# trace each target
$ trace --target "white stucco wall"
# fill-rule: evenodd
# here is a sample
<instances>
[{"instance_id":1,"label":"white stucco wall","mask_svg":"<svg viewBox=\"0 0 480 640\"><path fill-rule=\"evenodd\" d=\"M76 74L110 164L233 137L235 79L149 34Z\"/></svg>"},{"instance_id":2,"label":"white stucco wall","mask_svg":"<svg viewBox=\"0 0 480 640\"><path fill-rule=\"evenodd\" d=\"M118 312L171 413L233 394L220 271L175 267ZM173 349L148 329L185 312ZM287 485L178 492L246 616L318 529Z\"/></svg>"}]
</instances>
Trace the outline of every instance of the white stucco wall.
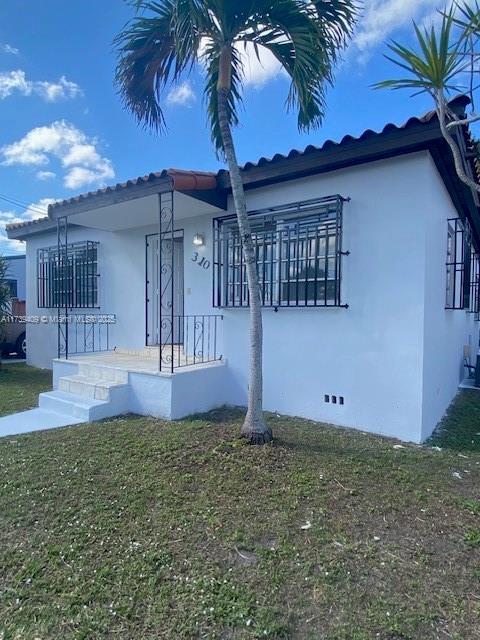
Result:
<instances>
[{"instance_id":1,"label":"white stucco wall","mask_svg":"<svg viewBox=\"0 0 480 640\"><path fill-rule=\"evenodd\" d=\"M264 312L265 358L265 405L267 409L389 435L401 435L405 440L419 440L422 382L422 350L423 284L421 275L425 267L425 256L422 238L428 201L427 192L418 188L419 182L430 170L425 153L413 156L372 164L281 185L273 193L267 187L249 194L249 209L338 193L352 199L344 208L343 249L352 252L343 262L342 300L349 305L349 309L281 309L276 313L270 310ZM226 313L226 350L230 365L244 390L246 385L248 325L248 313L233 310ZM324 403L325 394L345 397L345 405Z\"/></svg>"},{"instance_id":2,"label":"white stucco wall","mask_svg":"<svg viewBox=\"0 0 480 640\"><path fill-rule=\"evenodd\" d=\"M473 359L477 351L479 342L479 323L475 321L474 315L462 310L445 310L447 230L447 219L457 217L457 213L432 160L429 158L432 168L429 177L429 189L431 194L427 219L426 248L424 337L423 390L422 423L422 440L426 439L433 431L457 393L459 384L465 376L463 357L465 345L470 345Z\"/></svg>"},{"instance_id":3,"label":"white stucco wall","mask_svg":"<svg viewBox=\"0 0 480 640\"><path fill-rule=\"evenodd\" d=\"M35 324L27 321L26 328L27 350L27 363L32 366L43 368L52 368L52 358L57 357L57 329L52 323L44 324ZM38 309L37 298L37 252L39 248L51 246L56 244L56 235L51 232L30 237L26 243L26 312L27 318L32 318L42 315L50 315L50 310Z\"/></svg>"},{"instance_id":4,"label":"white stucco wall","mask_svg":"<svg viewBox=\"0 0 480 640\"><path fill-rule=\"evenodd\" d=\"M445 310L446 219L456 215L454 206L429 154L420 153L404 157L248 192L249 210L338 193L351 198L344 211L344 249L352 253L344 259L342 297L350 309L294 309L264 310L264 401L266 409L381 433L419 442L429 436L440 420L457 392L463 373L463 345L470 343L474 352L478 341L478 324L469 313ZM185 234L185 313L210 313L211 273L201 270L187 255L195 232L203 233L208 241L200 251L211 261L211 217L181 221ZM248 310L224 310L224 349L232 376L230 403L245 404L248 375ZM345 405L324 403L325 394L345 397Z\"/></svg>"},{"instance_id":5,"label":"white stucco wall","mask_svg":"<svg viewBox=\"0 0 480 640\"><path fill-rule=\"evenodd\" d=\"M109 232L92 229L77 228L69 230L68 241L90 240L99 242L98 255L100 279L99 284L99 314L116 314L116 324L109 327L111 346L125 346L131 348L142 348L145 344L145 236L153 230L149 227L118 232ZM27 362L33 366L50 368L52 358L57 356L57 329L54 321L47 324L27 324ZM33 236L27 243L27 316L56 316L56 310L38 309L37 304L37 249L57 245L56 231ZM78 310L74 313L91 313L91 310ZM70 333L73 341L73 329Z\"/></svg>"},{"instance_id":6,"label":"white stucco wall","mask_svg":"<svg viewBox=\"0 0 480 640\"><path fill-rule=\"evenodd\" d=\"M457 389L464 341L473 320L461 312L444 312L446 221L454 209L427 152L414 154L247 192L249 210L335 194L352 198L344 207L343 249L352 252L343 262L342 298L348 309L323 308L264 309L264 399L265 409L419 441L432 431ZM179 219L175 228L184 230L185 314L222 313L223 352L227 360L223 385L215 385L215 402L245 405L248 375L248 309L212 309L212 279L213 272L212 215ZM112 330L111 346L141 348L145 343L145 235L157 231L154 226L120 232L104 232L86 229L69 232L69 240L100 240L99 260L101 313L116 313L118 322ZM28 325L28 361L35 366L49 367L56 354L56 327ZM56 233L31 238L27 244L27 314L45 313L36 308L36 249L56 244ZM197 250L211 262L209 270L202 269L191 259ZM192 246L193 234L203 233L207 242L200 250ZM324 395L344 396L344 405L324 403ZM175 399L175 414L180 414L179 394Z\"/></svg>"},{"instance_id":7,"label":"white stucco wall","mask_svg":"<svg viewBox=\"0 0 480 640\"><path fill-rule=\"evenodd\" d=\"M431 168L426 153L373 164L248 192L248 206L250 210L339 193L353 200L344 209L344 249L352 253L344 259L342 300L350 305L349 309L279 309L278 314L271 309L264 309L264 403L266 409L391 435L402 434L406 440L419 440L422 405L423 277L425 267L425 227L429 201L428 190L419 188L419 181L427 181ZM185 313L211 313L212 272L200 268L191 259L194 249L191 244L195 232L205 234L207 244L200 250L208 259L212 259L212 218L182 220L185 236ZM232 379L228 402L245 405L248 375L248 310L224 309L224 349ZM325 394L345 397L345 404L325 404Z\"/></svg>"}]
</instances>

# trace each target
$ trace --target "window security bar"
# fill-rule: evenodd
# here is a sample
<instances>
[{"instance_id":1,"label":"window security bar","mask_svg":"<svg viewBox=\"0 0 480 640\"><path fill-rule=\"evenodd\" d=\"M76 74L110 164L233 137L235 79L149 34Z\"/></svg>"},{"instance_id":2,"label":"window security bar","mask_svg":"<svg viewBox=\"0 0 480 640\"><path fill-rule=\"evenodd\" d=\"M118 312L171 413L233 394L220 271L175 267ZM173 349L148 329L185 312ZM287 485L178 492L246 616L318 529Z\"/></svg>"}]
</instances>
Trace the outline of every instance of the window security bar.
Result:
<instances>
[{"instance_id":1,"label":"window security bar","mask_svg":"<svg viewBox=\"0 0 480 640\"><path fill-rule=\"evenodd\" d=\"M37 263L37 300L39 308L98 308L98 242L88 241L67 244L66 251L59 251L58 247L49 247L38 250Z\"/></svg>"},{"instance_id":2,"label":"window security bar","mask_svg":"<svg viewBox=\"0 0 480 640\"><path fill-rule=\"evenodd\" d=\"M320 307L348 307L341 302L342 257L349 254L342 251L342 223L343 203L348 200L338 195L326 198L295 203L288 205L260 210L249 214L251 224L263 305L273 307L309 306ZM214 220L214 279L213 304L217 307L247 307L250 302L242 244L235 216Z\"/></svg>"},{"instance_id":3,"label":"window security bar","mask_svg":"<svg viewBox=\"0 0 480 640\"><path fill-rule=\"evenodd\" d=\"M479 301L480 289L479 284L480 272L479 255L473 243L472 233L468 221L463 221L458 218L448 219L447 248L446 273L446 309L463 310L476 314L478 320L480 308Z\"/></svg>"}]
</instances>

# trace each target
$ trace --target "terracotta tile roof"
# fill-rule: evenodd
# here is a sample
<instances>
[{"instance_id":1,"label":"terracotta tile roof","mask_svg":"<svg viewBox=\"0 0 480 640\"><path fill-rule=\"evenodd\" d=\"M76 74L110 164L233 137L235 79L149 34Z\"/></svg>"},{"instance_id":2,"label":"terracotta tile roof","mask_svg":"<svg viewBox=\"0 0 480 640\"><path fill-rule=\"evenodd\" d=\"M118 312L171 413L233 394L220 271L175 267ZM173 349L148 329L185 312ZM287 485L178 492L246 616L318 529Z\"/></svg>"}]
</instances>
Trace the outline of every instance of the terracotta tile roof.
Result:
<instances>
[{"instance_id":1,"label":"terracotta tile roof","mask_svg":"<svg viewBox=\"0 0 480 640\"><path fill-rule=\"evenodd\" d=\"M217 185L216 175L215 173L199 171L190 171L171 168L132 179L103 188L67 199L56 202L49 206L49 210L63 206L78 203L90 198L105 194L121 191L130 187L151 184L167 178L171 178L173 182L173 188L178 191L215 189Z\"/></svg>"},{"instance_id":2,"label":"terracotta tile roof","mask_svg":"<svg viewBox=\"0 0 480 640\"><path fill-rule=\"evenodd\" d=\"M54 224L47 216L41 218L19 222L7 224L5 227L7 231L12 230L20 229L26 227L37 226L41 226L46 224L44 223L49 223Z\"/></svg>"},{"instance_id":3,"label":"terracotta tile roof","mask_svg":"<svg viewBox=\"0 0 480 640\"><path fill-rule=\"evenodd\" d=\"M327 151L350 143L366 141L370 139L393 131L406 130L422 124L427 124L437 119L437 115L435 110L431 110L420 116L416 117L412 117L402 124L398 125L391 123L386 124L381 131L376 131L369 129L365 130L360 136L356 137L350 135L346 135L338 142L328 139L321 146L309 145L302 150L292 149L286 154L277 153L272 158L262 157L255 162L247 162L241 168L242 171L247 171L258 167L277 162L295 158L315 152ZM459 95L450 101L449 106L454 109L458 109L462 114L466 106L470 103L470 99L464 95ZM217 175L228 175L228 170L220 170Z\"/></svg>"}]
</instances>

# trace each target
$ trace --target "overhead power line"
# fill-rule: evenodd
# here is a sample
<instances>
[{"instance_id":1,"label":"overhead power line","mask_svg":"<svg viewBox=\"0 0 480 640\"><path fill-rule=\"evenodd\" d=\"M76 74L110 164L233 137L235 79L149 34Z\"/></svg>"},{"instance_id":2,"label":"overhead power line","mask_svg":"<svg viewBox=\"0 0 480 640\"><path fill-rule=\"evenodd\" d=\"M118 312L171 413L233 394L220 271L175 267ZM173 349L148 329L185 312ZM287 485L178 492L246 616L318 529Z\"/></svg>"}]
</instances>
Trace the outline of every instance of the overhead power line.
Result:
<instances>
[{"instance_id":1,"label":"overhead power line","mask_svg":"<svg viewBox=\"0 0 480 640\"><path fill-rule=\"evenodd\" d=\"M0 193L0 199L9 203L15 206L20 207L27 211L31 211L42 215L43 216L47 216L46 211L27 204L10 197Z\"/></svg>"}]
</instances>

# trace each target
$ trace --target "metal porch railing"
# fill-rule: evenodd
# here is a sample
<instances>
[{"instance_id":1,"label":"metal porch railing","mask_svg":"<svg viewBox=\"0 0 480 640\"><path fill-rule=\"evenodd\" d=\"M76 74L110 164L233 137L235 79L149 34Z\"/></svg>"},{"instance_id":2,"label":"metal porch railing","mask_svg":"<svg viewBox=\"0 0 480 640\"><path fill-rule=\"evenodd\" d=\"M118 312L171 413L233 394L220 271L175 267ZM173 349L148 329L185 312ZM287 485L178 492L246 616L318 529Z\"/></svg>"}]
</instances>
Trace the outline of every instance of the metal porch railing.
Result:
<instances>
[{"instance_id":1,"label":"metal porch railing","mask_svg":"<svg viewBox=\"0 0 480 640\"><path fill-rule=\"evenodd\" d=\"M223 360L221 345L220 328L223 316L216 314L195 314L193 315L175 315L171 317L163 316L160 330L162 343L158 345L159 365L159 370L172 372L176 369L183 367L199 365Z\"/></svg>"},{"instance_id":2,"label":"metal porch railing","mask_svg":"<svg viewBox=\"0 0 480 640\"><path fill-rule=\"evenodd\" d=\"M111 350L111 335L110 326L116 322L116 316L113 314L87 314L69 313L71 314L58 316L58 357L67 359L71 355L79 355L83 354L103 352Z\"/></svg>"}]
</instances>

